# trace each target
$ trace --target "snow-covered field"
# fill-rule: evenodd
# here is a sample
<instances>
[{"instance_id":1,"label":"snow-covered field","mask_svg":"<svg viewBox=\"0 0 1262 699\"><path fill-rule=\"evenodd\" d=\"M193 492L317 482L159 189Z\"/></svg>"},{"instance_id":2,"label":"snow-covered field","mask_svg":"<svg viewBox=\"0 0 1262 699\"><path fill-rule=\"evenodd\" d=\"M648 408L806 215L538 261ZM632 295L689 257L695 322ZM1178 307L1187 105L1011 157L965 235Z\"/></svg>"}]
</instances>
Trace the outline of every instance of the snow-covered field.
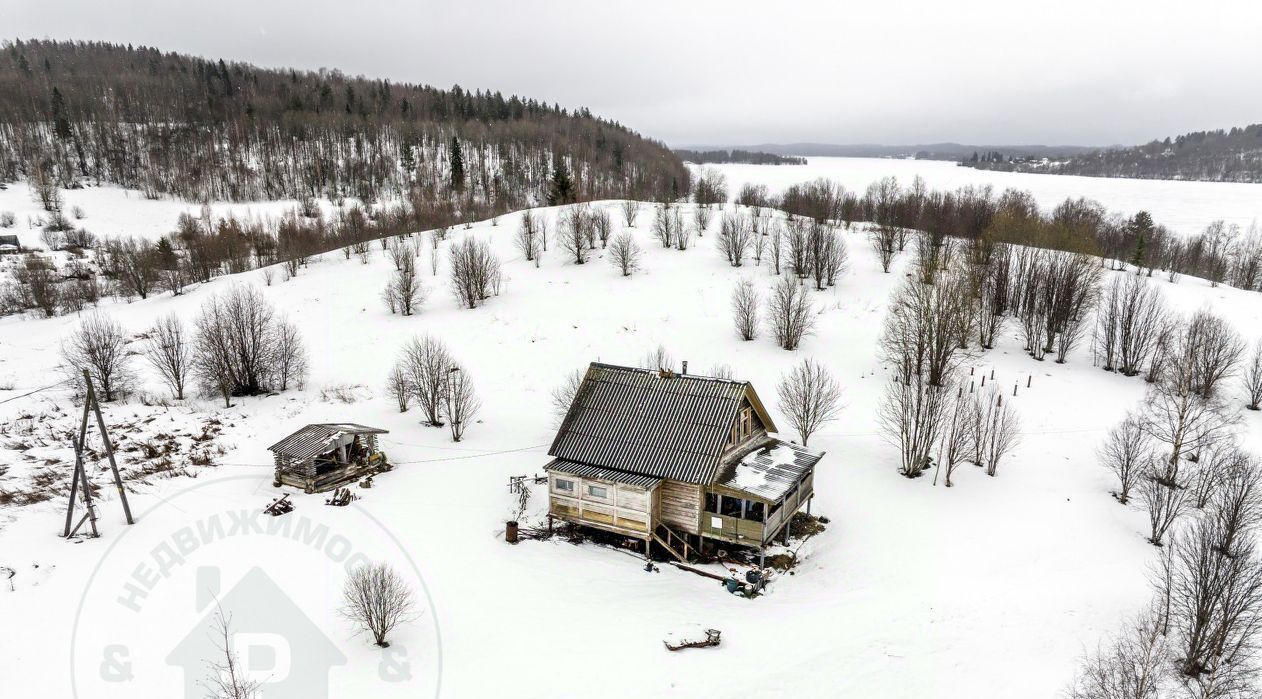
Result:
<instances>
[{"instance_id":1,"label":"snow-covered field","mask_svg":"<svg viewBox=\"0 0 1262 699\"><path fill-rule=\"evenodd\" d=\"M895 176L905 187L919 174L932 189L952 190L964 186L992 186L997 194L1008 188L1029 190L1043 207L1050 209L1067 198L1085 197L1098 200L1111 210L1130 216L1141 209L1149 211L1156 221L1183 235L1194 235L1215 219L1223 219L1244 229L1262 217L1262 184L1145 180L999 172L962 167L953 162L922 160L864 158L810 157L806 165L769 166L736 164L710 165L726 174L733 197L743 183L767 184L774 193L788 186L819 177L835 180L848 188L862 193L869 184L885 176Z\"/></svg>"},{"instance_id":2,"label":"snow-covered field","mask_svg":"<svg viewBox=\"0 0 1262 699\"><path fill-rule=\"evenodd\" d=\"M110 185L101 185L61 191L64 214L75 227L85 229L96 235L109 237L130 236L153 240L175 231L178 218L183 213L200 218L203 205L172 198L147 199L141 192ZM0 229L0 234L17 234L23 246L42 247L40 237L42 226L48 215L36 200L28 183L21 181L7 184L0 192L0 212L12 212L16 220L13 228ZM299 206L295 199L257 202L213 202L209 204L214 219L234 216L242 220L275 220ZM334 210L333 205L325 199L319 202L326 215ZM76 207L84 213L82 220L71 214ZM347 200L348 205L355 200Z\"/></svg>"},{"instance_id":3,"label":"snow-covered field","mask_svg":"<svg viewBox=\"0 0 1262 699\"><path fill-rule=\"evenodd\" d=\"M217 575L225 591L259 567L339 650L343 660L330 671L331 696L426 696L470 697L645 696L1050 697L1072 677L1079 656L1148 600L1146 517L1109 497L1110 479L1092 455L1107 429L1144 396L1144 382L1096 370L1082 348L1064 365L1030 360L1010 327L996 348L968 363L1006 387L1017 384L1024 439L994 479L964 465L952 490L896 475L897 452L878 436L874 414L886 374L874 353L886 304L908 256L884 275L861 232L846 233L852 268L829 292L812 292L819 324L797 353L782 352L769 337L741 343L733 332L728 306L732 282L745 275L767 288L773 280L766 268L732 269L714 249L712 232L686 251L660 248L649 236L650 208L644 205L634 234L645 251L643 271L623 279L601 254L579 267L552 250L539 269L521 259L511 243L517 214L452 232L487 239L504 261L503 293L475 311L459 308L441 276L426 278L431 298L416 317L390 316L378 296L392 267L375 245L369 264L328 254L288 282L265 287L260 272L219 279L183 295L104 307L135 333L166 312L192 318L205 298L235 284L254 284L302 329L312 360L306 389L220 407L215 400L192 401L193 411L222 419L220 464L187 477L152 480L130 498L138 523L128 528L102 472L101 539L63 542L63 500L0 510L0 565L16 570L12 593L0 577L0 652L5 696L173 696L181 685L177 644L198 626L208 606L192 592ZM809 542L804 563L755 601L729 595L712 581L664 565L656 574L622 551L560 541L503 543L504 523L514 509L508 478L540 471L553 430L550 390L570 371L592 361L634 364L660 343L698 374L719 363L754 383L776 417L775 385L782 372L806 356L825 363L846 388L843 416L810 440L827 455L817 471L814 511L832 518L826 531ZM324 507L321 496L295 495L296 512L258 525L302 527L309 536L232 526L274 498L267 446L306 422L351 421L388 428L382 444L397 466L349 508ZM400 414L384 390L385 375L404 341L424 332L442 337L470 373L485 406L463 442L454 445L445 431L421 426L418 410ZM425 616L396 633L395 651L374 649L335 614L347 552L317 547L341 536L355 554L390 560L425 585ZM1142 183L1153 199L1072 185L1082 183L1126 191L1128 182L1065 178L1063 193L1035 191L1041 198L1083 193L1122 209L1151 208L1160 222L1195 228L1203 218L1249 216L1237 185L1211 185L1223 195L1201 204L1189 190L1161 206L1160 189L1194 187L1186 183ZM15 380L0 402L56 380L57 342L79 319L0 319L0 376ZM1171 304L1186 312L1209 304L1254 340L1262 327L1262 297L1188 278L1174 285L1157 280ZM899 161L837 161L824 168L760 168L757 179L781 184L827 174L857 187L884 173L911 179ZM92 220L123 220L148 207L183 206L103 189L84 191L102 199L84 204ZM692 624L723 630L722 647L668 654L661 644L667 634ZM0 404L0 419L73 407L66 395L45 393ZM1002 175L916 162L931 186L957 186L937 172L998 179ZM168 408L108 406L111 423L142 411L188 418L188 406ZM1247 447L1262 446L1262 417L1246 415ZM547 496L538 488L530 507L537 521ZM734 190L748 169L726 167Z\"/></svg>"}]
</instances>

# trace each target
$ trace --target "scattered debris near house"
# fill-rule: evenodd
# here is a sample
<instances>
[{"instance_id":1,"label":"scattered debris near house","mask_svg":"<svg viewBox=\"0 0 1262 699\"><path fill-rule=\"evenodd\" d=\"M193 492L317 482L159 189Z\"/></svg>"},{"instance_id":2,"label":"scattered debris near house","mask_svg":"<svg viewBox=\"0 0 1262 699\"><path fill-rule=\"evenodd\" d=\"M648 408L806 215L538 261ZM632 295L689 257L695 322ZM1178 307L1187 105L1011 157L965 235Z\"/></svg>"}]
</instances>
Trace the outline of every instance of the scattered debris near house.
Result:
<instances>
[{"instance_id":1,"label":"scattered debris near house","mask_svg":"<svg viewBox=\"0 0 1262 699\"><path fill-rule=\"evenodd\" d=\"M677 651L687 648L698 648L718 646L721 642L721 631L707 628L699 630L690 629L683 631L669 633L663 642L668 651Z\"/></svg>"},{"instance_id":2,"label":"scattered debris near house","mask_svg":"<svg viewBox=\"0 0 1262 699\"><path fill-rule=\"evenodd\" d=\"M275 468L274 487L285 485L301 488L307 493L327 491L392 468L383 452L378 450L376 436L388 433L387 430L351 423L324 423L307 425L268 448L274 455Z\"/></svg>"},{"instance_id":3,"label":"scattered debris near house","mask_svg":"<svg viewBox=\"0 0 1262 699\"><path fill-rule=\"evenodd\" d=\"M352 493L348 487L342 487L335 490L332 496L324 501L326 505L337 506L345 506L359 498Z\"/></svg>"},{"instance_id":4,"label":"scattered debris near house","mask_svg":"<svg viewBox=\"0 0 1262 699\"><path fill-rule=\"evenodd\" d=\"M285 494L279 498L275 499L265 508L263 512L275 517L283 515L292 512L294 508L293 503L289 500L290 494Z\"/></svg>"},{"instance_id":5,"label":"scattered debris near house","mask_svg":"<svg viewBox=\"0 0 1262 699\"><path fill-rule=\"evenodd\" d=\"M809 511L815 467L824 455L772 436L778 430L750 382L591 363L548 453L554 458L545 468L549 475L549 514L568 522L640 540L643 552L650 554L655 545L680 562L711 558L734 545L761 553L778 538L787 540L789 522L800 508Z\"/></svg>"}]
</instances>

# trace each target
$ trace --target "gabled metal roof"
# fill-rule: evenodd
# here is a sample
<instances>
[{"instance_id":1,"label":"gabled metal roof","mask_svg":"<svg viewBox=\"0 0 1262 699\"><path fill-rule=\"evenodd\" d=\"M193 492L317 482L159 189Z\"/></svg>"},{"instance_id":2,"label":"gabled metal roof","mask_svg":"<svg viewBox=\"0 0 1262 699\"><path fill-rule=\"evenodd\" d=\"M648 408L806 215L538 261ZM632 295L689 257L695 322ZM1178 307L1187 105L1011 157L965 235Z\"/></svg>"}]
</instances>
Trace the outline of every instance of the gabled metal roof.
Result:
<instances>
[{"instance_id":1,"label":"gabled metal roof","mask_svg":"<svg viewBox=\"0 0 1262 699\"><path fill-rule=\"evenodd\" d=\"M544 467L544 471L554 471L583 478L597 479L639 487L651 490L661 483L661 479L649 476L629 473L618 470L566 461L562 459L555 459Z\"/></svg>"},{"instance_id":2,"label":"gabled metal roof","mask_svg":"<svg viewBox=\"0 0 1262 699\"><path fill-rule=\"evenodd\" d=\"M591 363L548 454L567 461L678 481L707 484L713 481L733 424L743 401L747 396L769 429L775 429L748 382L718 379Z\"/></svg>"},{"instance_id":3,"label":"gabled metal roof","mask_svg":"<svg viewBox=\"0 0 1262 699\"><path fill-rule=\"evenodd\" d=\"M307 425L268 448L274 453L295 459L308 459L336 448L338 439L346 435L374 434L387 434L387 430L351 423L323 423Z\"/></svg>"},{"instance_id":4,"label":"gabled metal roof","mask_svg":"<svg viewBox=\"0 0 1262 699\"><path fill-rule=\"evenodd\" d=\"M804 475L820 461L824 454L811 451L805 447L769 437L765 442L729 464L718 479L717 485L741 491L772 502L778 501L802 479Z\"/></svg>"}]
</instances>

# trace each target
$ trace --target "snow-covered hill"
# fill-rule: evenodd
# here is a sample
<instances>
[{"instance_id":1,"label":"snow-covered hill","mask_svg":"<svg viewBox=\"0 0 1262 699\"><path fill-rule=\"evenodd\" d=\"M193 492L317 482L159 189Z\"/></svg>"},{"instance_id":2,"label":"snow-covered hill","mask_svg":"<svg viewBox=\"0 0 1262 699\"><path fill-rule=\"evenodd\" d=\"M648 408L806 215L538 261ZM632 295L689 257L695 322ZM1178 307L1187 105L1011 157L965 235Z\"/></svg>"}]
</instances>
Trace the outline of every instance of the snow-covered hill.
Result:
<instances>
[{"instance_id":1,"label":"snow-covered hill","mask_svg":"<svg viewBox=\"0 0 1262 699\"><path fill-rule=\"evenodd\" d=\"M876 343L888 298L909 256L883 275L862 231L846 232L851 267L834 289L812 293L818 328L797 353L780 350L768 336L742 343L733 332L728 299L734 281L748 276L763 290L774 282L766 267L731 268L713 246L716 224L687 251L661 248L650 236L651 208L645 203L633 234L645 252L642 271L622 278L600 251L581 267L550 249L539 268L522 260L511 242L519 214L455 230L445 247L469 235L487 240L505 263L502 292L477 310L460 309L447 287L445 253L437 278L423 265L429 300L415 317L391 316L378 297L393 266L375 245L369 263L327 254L292 280L265 285L261 272L221 278L185 294L102 308L135 333L170 311L190 319L208 297L235 284L252 284L301 328L312 360L306 390L238 401L230 410L207 398L178 407L108 406L111 423L140 414L187 421L213 415L223 422L218 463L191 476L149 480L131 499L138 524L125 528L115 496L102 487L102 538L75 544L60 540L63 500L0 510L0 565L17 570L12 594L0 579L0 657L6 658L3 686L11 696L90 696L113 685L135 696L153 696L159 682L180 680L168 654L202 615L175 587L189 586L208 565L235 577L258 564L341 650L348 660L329 673L333 696L418 696L415 683L387 680L385 663L399 660L361 641L335 613L342 568L295 552L283 560L257 536L213 540L183 552L179 533L222 513L261 509L272 496L269 445L306 422L351 421L388 428L382 444L397 466L350 508L324 507L321 496L297 496L295 517L353 532L370 557L411 558L428 591L427 614L396 634L424 685L450 697L662 696L1051 697L1072 677L1078 657L1149 599L1146 515L1109 497L1110 479L1092 454L1107 429L1143 397L1145 384L1091 367L1089 352L1080 348L1065 365L1030 360L1011 326L996 347L968 364L1017 394L1023 440L995 479L965 465L951 490L897 475L897 452L879 438L874 414L887 373L876 360ZM508 478L541 471L554 425L550 393L567 373L592 361L634 364L660 344L697 374L722 364L756 385L773 410L777 377L805 356L823 362L845 387L843 416L811 438L812 446L828 452L817 473L814 511L832 519L827 531L809 542L804 563L755 601L726 594L715 582L664 565L656 574L622 551L560 541L503 543L504 522L515 509ZM418 410L399 413L383 384L402 343L426 332L442 338L471 375L485 407L460 444L421 422ZM57 380L57 342L80 319L72 316L41 320L0 318L0 377L13 383L0 402ZM1262 323L1262 297L1190 278L1173 285L1157 280L1170 304L1186 313L1208 304L1254 340ZM720 649L666 653L660 642L666 634L691 623L724 631ZM0 404L0 419L74 407L67 395L45 393ZM141 563L158 570L141 613L122 603ZM1249 447L1262 444L1262 418L1250 413L1245 424ZM85 204L94 218L134 202ZM144 642L110 640L139 625L147 630ZM546 507L546 492L537 488L530 509L535 522ZM623 228L617 202L599 202L611 210L616 230ZM559 209L540 209L555 231Z\"/></svg>"}]
</instances>

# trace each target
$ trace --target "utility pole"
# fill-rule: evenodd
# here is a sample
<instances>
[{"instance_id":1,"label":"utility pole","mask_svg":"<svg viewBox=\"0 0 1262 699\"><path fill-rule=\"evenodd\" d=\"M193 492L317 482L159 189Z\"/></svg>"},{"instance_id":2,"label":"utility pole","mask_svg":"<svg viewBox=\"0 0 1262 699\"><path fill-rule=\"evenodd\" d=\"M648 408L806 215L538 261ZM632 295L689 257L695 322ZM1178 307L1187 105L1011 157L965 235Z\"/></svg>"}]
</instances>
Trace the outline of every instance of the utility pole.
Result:
<instances>
[{"instance_id":1,"label":"utility pole","mask_svg":"<svg viewBox=\"0 0 1262 699\"><path fill-rule=\"evenodd\" d=\"M117 465L112 444L97 399L89 371L85 368L83 375L85 386L85 402L79 431L75 443L75 464L64 529L63 537L69 538L75 535L86 521L90 526L92 538L100 536L96 525L97 518L85 465L86 439L90 412L94 414L125 516L128 525L135 524ZM86 512L75 524L74 519L77 493L81 489Z\"/></svg>"}]
</instances>

